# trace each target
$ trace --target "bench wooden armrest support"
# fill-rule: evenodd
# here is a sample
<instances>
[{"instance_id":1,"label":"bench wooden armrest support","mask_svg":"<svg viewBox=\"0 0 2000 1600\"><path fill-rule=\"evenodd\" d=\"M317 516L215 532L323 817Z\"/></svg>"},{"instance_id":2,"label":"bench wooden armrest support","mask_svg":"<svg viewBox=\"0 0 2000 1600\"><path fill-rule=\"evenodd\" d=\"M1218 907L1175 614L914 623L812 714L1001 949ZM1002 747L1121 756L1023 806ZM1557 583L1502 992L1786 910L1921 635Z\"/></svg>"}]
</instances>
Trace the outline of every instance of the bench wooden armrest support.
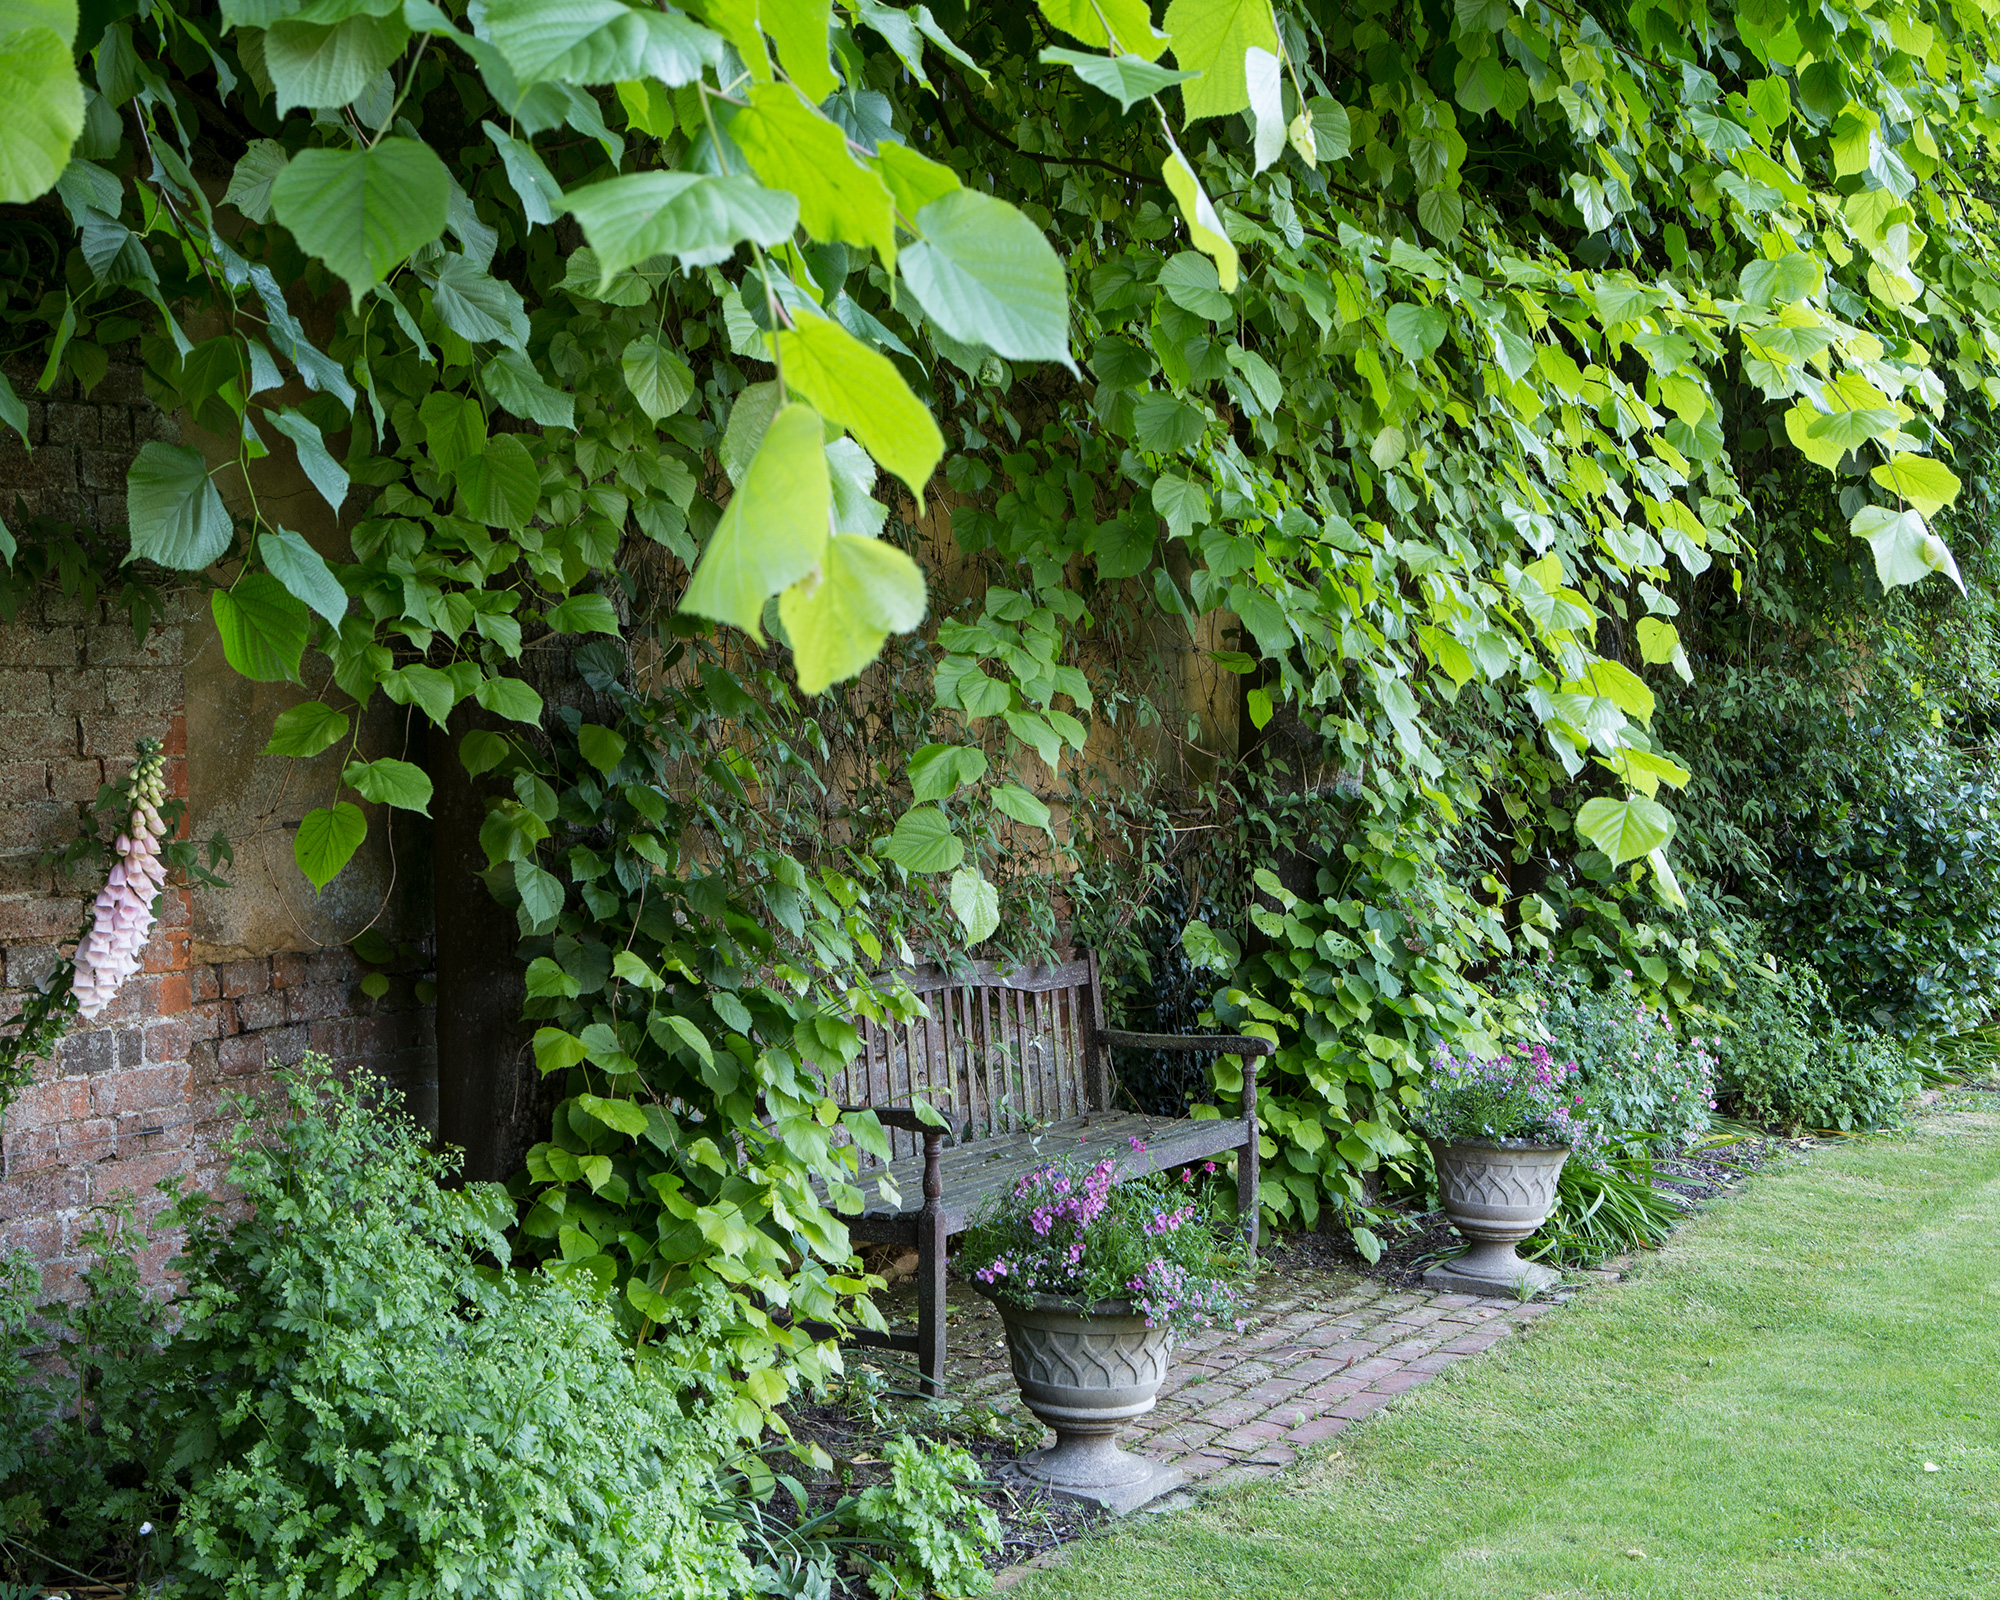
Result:
<instances>
[{"instance_id":1,"label":"bench wooden armrest support","mask_svg":"<svg viewBox=\"0 0 2000 1600\"><path fill-rule=\"evenodd\" d=\"M912 1345L901 1342L901 1336L876 1336L864 1342L880 1342L892 1348L914 1348L922 1374L924 1393L934 1396L940 1393L943 1372L945 1323L942 1311L945 1296L948 1231L942 1202L941 1151L946 1128L923 1121L913 1107L841 1106L842 1113L872 1111L882 1125L921 1136L923 1143L922 1209L914 1223L919 1259L916 1288L922 1306L937 1310L920 1318L919 1333Z\"/></svg>"}]
</instances>

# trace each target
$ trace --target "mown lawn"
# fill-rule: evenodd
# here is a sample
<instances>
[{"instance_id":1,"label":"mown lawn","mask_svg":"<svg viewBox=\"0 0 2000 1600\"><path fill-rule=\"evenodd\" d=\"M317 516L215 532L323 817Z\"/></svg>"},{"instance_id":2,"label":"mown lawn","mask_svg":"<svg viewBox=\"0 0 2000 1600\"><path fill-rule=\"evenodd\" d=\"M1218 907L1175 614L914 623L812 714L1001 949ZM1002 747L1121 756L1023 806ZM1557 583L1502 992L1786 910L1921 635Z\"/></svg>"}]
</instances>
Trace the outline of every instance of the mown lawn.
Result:
<instances>
[{"instance_id":1,"label":"mown lawn","mask_svg":"<svg viewBox=\"0 0 2000 1600\"><path fill-rule=\"evenodd\" d=\"M1486 1358L1464 1364L1278 1480L1171 1516L1137 1518L1014 1591L1023 1600L1456 1600L1551 1600L1606 1595L1682 1600L1829 1600L2000 1597L2000 1110L1991 1096L1966 1093L1910 1131L1788 1158L1694 1223L1617 1285L1593 1291Z\"/></svg>"}]
</instances>

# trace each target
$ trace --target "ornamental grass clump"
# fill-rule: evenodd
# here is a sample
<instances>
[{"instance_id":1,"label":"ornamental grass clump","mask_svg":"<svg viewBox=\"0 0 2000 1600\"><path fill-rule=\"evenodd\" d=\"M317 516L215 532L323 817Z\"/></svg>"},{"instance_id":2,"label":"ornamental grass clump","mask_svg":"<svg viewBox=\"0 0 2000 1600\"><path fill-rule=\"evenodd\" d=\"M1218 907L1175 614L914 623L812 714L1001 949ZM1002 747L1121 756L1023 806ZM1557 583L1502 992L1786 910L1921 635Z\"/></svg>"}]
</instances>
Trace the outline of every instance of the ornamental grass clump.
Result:
<instances>
[{"instance_id":1,"label":"ornamental grass clump","mask_svg":"<svg viewBox=\"0 0 2000 1600\"><path fill-rule=\"evenodd\" d=\"M1074 1160L1046 1165L1022 1176L1009 1193L985 1206L966 1235L961 1261L976 1284L995 1299L1030 1308L1043 1296L1071 1302L1087 1310L1107 1301L1126 1300L1151 1326L1183 1331L1218 1324L1238 1326L1236 1280L1246 1265L1244 1251L1203 1178L1217 1171L1213 1161L1181 1169L1177 1177L1161 1172L1119 1177L1116 1162L1107 1157L1090 1166Z\"/></svg>"},{"instance_id":2,"label":"ornamental grass clump","mask_svg":"<svg viewBox=\"0 0 2000 1600\"><path fill-rule=\"evenodd\" d=\"M1448 1144L1486 1142L1568 1147L1575 1159L1595 1168L1602 1167L1605 1136L1596 1104L1574 1062L1555 1063L1546 1046L1538 1043L1488 1060L1461 1059L1448 1049L1438 1054L1427 1076L1420 1105L1410 1113L1411 1123L1422 1136Z\"/></svg>"}]
</instances>

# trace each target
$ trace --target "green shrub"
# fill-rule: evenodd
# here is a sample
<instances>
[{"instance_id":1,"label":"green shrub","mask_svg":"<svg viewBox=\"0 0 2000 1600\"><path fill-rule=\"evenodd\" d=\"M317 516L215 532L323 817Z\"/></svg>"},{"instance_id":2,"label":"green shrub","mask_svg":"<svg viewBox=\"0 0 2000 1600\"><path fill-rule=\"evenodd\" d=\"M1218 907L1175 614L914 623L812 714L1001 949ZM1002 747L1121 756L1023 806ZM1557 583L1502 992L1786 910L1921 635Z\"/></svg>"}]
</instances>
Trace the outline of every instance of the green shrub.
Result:
<instances>
[{"instance_id":1,"label":"green shrub","mask_svg":"<svg viewBox=\"0 0 2000 1600\"><path fill-rule=\"evenodd\" d=\"M1888 1126L1900 1119L1903 1103L1917 1086L1915 1070L1900 1045L1871 1027L1847 1022L1835 1013L1824 980L1803 962L1782 966L1767 958L1736 961L1730 970L1736 986L1720 1017L1718 1082L1722 1093L1744 1118L1781 1130L1858 1131Z\"/></svg>"},{"instance_id":2,"label":"green shrub","mask_svg":"<svg viewBox=\"0 0 2000 1600\"><path fill-rule=\"evenodd\" d=\"M1713 1107L1715 1061L1707 1036L1684 1024L1677 1030L1664 1005L1650 1002L1637 988L1630 971L1612 972L1605 988L1595 988L1583 967L1553 959L1510 968L1499 987L1530 1002L1548 1037L1550 1053L1557 1063L1575 1063L1590 1096L1595 1116L1612 1133L1653 1135L1677 1147L1708 1130Z\"/></svg>"},{"instance_id":3,"label":"green shrub","mask_svg":"<svg viewBox=\"0 0 2000 1600\"><path fill-rule=\"evenodd\" d=\"M729 1526L712 1523L702 1509L717 1459L738 1430L733 1391L707 1368L716 1347L705 1324L669 1327L634 1357L603 1302L544 1276L507 1269L506 1198L487 1186L441 1189L448 1162L423 1151L415 1127L310 1061L284 1083L285 1104L262 1138L239 1129L230 1176L249 1214L231 1225L201 1196L182 1198L167 1219L188 1229L172 1338L157 1337L157 1308L113 1265L93 1303L70 1317L98 1342L65 1342L56 1374L5 1401L36 1435L36 1448L0 1452L14 1477L0 1485L0 1502L37 1491L49 1554L80 1567L118 1558L104 1537L112 1513L135 1529L146 1514L180 1595L230 1599L361 1594L393 1600L438 1596L692 1599L741 1593L748 1573ZM0 1376L18 1379L32 1291L17 1268L0 1295L0 1321L10 1332ZM97 1505L58 1510L49 1490L96 1484ZM64 1398L81 1393L82 1413L64 1418ZM107 1239L104 1259L130 1261Z\"/></svg>"}]
</instances>

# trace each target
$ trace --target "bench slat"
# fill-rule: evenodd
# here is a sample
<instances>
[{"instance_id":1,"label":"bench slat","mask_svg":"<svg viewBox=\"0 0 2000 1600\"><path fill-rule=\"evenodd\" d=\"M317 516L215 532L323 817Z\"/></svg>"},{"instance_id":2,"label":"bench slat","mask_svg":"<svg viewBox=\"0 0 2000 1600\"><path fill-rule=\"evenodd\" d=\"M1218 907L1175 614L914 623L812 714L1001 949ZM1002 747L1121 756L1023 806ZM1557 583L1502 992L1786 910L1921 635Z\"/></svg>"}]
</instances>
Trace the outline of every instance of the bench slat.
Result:
<instances>
[{"instance_id":1,"label":"bench slat","mask_svg":"<svg viewBox=\"0 0 2000 1600\"><path fill-rule=\"evenodd\" d=\"M1247 1124L1239 1118L1175 1121L1128 1113L1098 1113L944 1149L939 1165L947 1230L960 1233L983 1202L1006 1191L1031 1169L1072 1155L1091 1162L1113 1156L1123 1176L1159 1170L1237 1149L1247 1138ZM847 1219L858 1238L872 1236L883 1222L913 1223L922 1206L922 1160L921 1155L894 1162L889 1169L903 1202L893 1208L873 1190L877 1173L863 1173L860 1182L868 1197L861 1217ZM1146 1145L1145 1151L1133 1151L1130 1141L1136 1137Z\"/></svg>"}]
</instances>

